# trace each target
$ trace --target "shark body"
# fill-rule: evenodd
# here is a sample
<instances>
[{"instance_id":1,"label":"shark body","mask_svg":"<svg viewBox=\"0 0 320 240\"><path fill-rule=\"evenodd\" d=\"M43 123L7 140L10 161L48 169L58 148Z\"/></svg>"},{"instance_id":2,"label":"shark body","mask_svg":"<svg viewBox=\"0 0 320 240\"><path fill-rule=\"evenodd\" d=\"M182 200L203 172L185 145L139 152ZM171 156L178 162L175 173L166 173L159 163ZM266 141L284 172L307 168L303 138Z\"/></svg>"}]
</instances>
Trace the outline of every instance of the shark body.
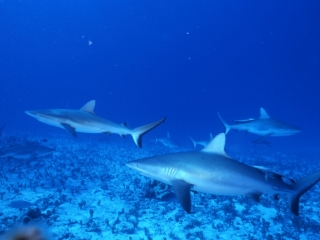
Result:
<instances>
[{"instance_id":1,"label":"shark body","mask_svg":"<svg viewBox=\"0 0 320 240\"><path fill-rule=\"evenodd\" d=\"M245 131L265 137L272 136L287 136L292 135L301 131L301 129L297 127L284 122L269 117L266 111L262 108L260 108L260 118L256 119L250 118L243 120L235 120L236 124L230 125L224 121L218 112L218 115L221 121L224 125L226 129L225 133L229 133L229 130L234 129L238 131Z\"/></svg>"},{"instance_id":2,"label":"shark body","mask_svg":"<svg viewBox=\"0 0 320 240\"><path fill-rule=\"evenodd\" d=\"M171 149L180 147L180 144L176 141L170 137L170 133L168 131L167 133L167 137L161 138L155 138L155 141L156 143L159 142L165 146L166 147L171 148L173 148Z\"/></svg>"},{"instance_id":3,"label":"shark body","mask_svg":"<svg viewBox=\"0 0 320 240\"><path fill-rule=\"evenodd\" d=\"M26 115L27 114L35 118L41 122L57 127L66 129L73 137L77 137L76 132L91 133L102 133L109 134L113 133L118 134L123 137L128 134L132 136L134 141L138 147L142 148L142 136L159 125L165 121L165 117L155 122L139 127L132 129L128 128L125 124L118 124L98 116L94 112L95 100L91 100L80 109L79 110L61 109L48 109L42 110L26 111Z\"/></svg>"},{"instance_id":4,"label":"shark body","mask_svg":"<svg viewBox=\"0 0 320 240\"><path fill-rule=\"evenodd\" d=\"M225 141L225 134L221 133L211 140L205 148L198 152L189 152L170 154L141 159L132 161L125 165L139 172L143 175L167 184L171 184L178 200L185 211L190 213L191 207L191 201L190 190L211 194L232 196L239 195L246 195L258 201L262 194L272 194L276 200L280 194L287 194L289 199L289 206L292 213L298 216L299 212L299 200L301 196L320 180L320 171L296 181L271 170L261 167L253 167L230 158L224 151Z\"/></svg>"},{"instance_id":5,"label":"shark body","mask_svg":"<svg viewBox=\"0 0 320 240\"><path fill-rule=\"evenodd\" d=\"M0 157L8 157L20 159L25 159L41 157L46 156L52 154L55 150L55 149L40 145L32 143L28 143L9 148L0 152Z\"/></svg>"},{"instance_id":6,"label":"shark body","mask_svg":"<svg viewBox=\"0 0 320 240\"><path fill-rule=\"evenodd\" d=\"M194 146L195 149L197 145L199 145L205 147L212 139L213 138L211 132L210 134L210 139L208 140L200 140L198 141L194 140L190 135L189 137L191 140Z\"/></svg>"}]
</instances>

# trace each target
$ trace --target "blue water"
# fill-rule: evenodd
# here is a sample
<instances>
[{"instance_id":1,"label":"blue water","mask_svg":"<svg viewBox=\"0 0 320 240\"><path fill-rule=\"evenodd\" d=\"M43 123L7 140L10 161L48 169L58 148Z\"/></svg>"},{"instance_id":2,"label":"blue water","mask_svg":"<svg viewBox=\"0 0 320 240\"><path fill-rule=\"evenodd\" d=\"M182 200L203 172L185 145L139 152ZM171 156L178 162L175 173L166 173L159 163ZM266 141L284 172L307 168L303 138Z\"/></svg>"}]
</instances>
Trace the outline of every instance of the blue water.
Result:
<instances>
[{"instance_id":1,"label":"blue water","mask_svg":"<svg viewBox=\"0 0 320 240\"><path fill-rule=\"evenodd\" d=\"M94 0L65 1L61 0L49 1L1 0L0 5L0 84L0 126L6 124L4 131L10 133L37 132L37 136L44 134L65 134L65 138L72 138L63 130L40 123L25 114L26 110L49 108L62 108L79 109L89 100L96 99L96 114L119 123L128 121L130 127L136 127L168 116L165 123L145 136L143 140L149 143L156 136L166 136L167 131L185 147L191 146L188 134L202 140L208 138L210 132L215 135L225 130L217 115L218 111L230 124L234 119L259 118L259 108L263 106L271 117L285 121L302 128L302 132L290 137L270 139L272 145L288 147L315 147L319 146L320 96L320 2L316 0L306 1L168 1L128 0L118 1ZM256 136L232 131L228 136L228 144L250 143ZM109 137L96 135L89 138L101 141ZM131 138L126 138L127 143L133 144ZM78 138L86 138L86 134L80 134Z\"/></svg>"}]
</instances>

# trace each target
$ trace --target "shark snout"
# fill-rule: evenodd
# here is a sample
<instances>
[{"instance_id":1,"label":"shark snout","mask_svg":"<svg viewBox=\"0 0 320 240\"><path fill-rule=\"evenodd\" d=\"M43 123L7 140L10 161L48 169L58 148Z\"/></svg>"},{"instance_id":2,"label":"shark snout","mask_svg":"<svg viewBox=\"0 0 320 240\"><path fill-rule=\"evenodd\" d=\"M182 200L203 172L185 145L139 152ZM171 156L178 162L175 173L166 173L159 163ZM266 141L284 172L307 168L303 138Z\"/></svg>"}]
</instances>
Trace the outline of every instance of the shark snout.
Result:
<instances>
[{"instance_id":1,"label":"shark snout","mask_svg":"<svg viewBox=\"0 0 320 240\"><path fill-rule=\"evenodd\" d=\"M25 111L26 114L30 116L35 117L37 116L36 111Z\"/></svg>"},{"instance_id":2,"label":"shark snout","mask_svg":"<svg viewBox=\"0 0 320 240\"><path fill-rule=\"evenodd\" d=\"M130 162L126 163L126 166L132 169L137 169L138 165L137 163L133 162Z\"/></svg>"}]
</instances>

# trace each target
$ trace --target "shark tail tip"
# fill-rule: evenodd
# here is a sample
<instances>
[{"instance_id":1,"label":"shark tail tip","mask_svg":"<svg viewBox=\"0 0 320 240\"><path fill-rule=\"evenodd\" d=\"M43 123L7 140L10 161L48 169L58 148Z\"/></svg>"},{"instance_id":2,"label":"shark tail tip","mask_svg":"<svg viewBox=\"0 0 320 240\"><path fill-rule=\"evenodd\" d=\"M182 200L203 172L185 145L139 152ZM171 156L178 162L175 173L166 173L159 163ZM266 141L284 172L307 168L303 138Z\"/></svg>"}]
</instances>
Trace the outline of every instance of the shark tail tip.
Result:
<instances>
[{"instance_id":1,"label":"shark tail tip","mask_svg":"<svg viewBox=\"0 0 320 240\"><path fill-rule=\"evenodd\" d=\"M309 190L316 184L320 181L320 171L314 173L300 179L295 183L295 192L291 194L288 195L289 199L289 206L290 210L294 215L299 216L299 201L301 196Z\"/></svg>"},{"instance_id":2,"label":"shark tail tip","mask_svg":"<svg viewBox=\"0 0 320 240\"><path fill-rule=\"evenodd\" d=\"M225 127L226 129L225 130L225 134L227 134L231 128L229 124L224 121L220 115L219 111L218 114L218 115L221 121Z\"/></svg>"},{"instance_id":3,"label":"shark tail tip","mask_svg":"<svg viewBox=\"0 0 320 240\"><path fill-rule=\"evenodd\" d=\"M166 120L166 117L163 118L155 122L133 129L132 136L135 143L139 148L142 148L142 136L148 132L155 128ZM156 140L157 142L157 139Z\"/></svg>"},{"instance_id":4,"label":"shark tail tip","mask_svg":"<svg viewBox=\"0 0 320 240\"><path fill-rule=\"evenodd\" d=\"M191 140L194 146L194 148L195 148L197 144L195 140L194 142L194 140L189 134L189 137Z\"/></svg>"}]
</instances>

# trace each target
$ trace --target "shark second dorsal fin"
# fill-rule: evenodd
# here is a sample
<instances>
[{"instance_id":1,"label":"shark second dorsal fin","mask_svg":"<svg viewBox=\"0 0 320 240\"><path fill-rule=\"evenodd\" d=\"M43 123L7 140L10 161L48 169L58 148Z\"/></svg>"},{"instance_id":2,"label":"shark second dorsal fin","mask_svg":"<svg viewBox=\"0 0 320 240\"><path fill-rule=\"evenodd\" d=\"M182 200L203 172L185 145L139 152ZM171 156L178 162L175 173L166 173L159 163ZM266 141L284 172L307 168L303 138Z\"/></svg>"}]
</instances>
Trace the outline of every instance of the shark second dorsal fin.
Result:
<instances>
[{"instance_id":1,"label":"shark second dorsal fin","mask_svg":"<svg viewBox=\"0 0 320 240\"><path fill-rule=\"evenodd\" d=\"M216 136L201 150L202 152L213 153L217 154L230 158L225 152L224 147L225 149L225 144L226 138L225 133L221 133Z\"/></svg>"},{"instance_id":2,"label":"shark second dorsal fin","mask_svg":"<svg viewBox=\"0 0 320 240\"><path fill-rule=\"evenodd\" d=\"M90 101L83 106L80 110L85 111L92 114L96 114L94 113L95 101L95 100L92 100Z\"/></svg>"},{"instance_id":3,"label":"shark second dorsal fin","mask_svg":"<svg viewBox=\"0 0 320 240\"><path fill-rule=\"evenodd\" d=\"M266 111L265 112L264 108L260 108L260 118L270 118Z\"/></svg>"}]
</instances>

